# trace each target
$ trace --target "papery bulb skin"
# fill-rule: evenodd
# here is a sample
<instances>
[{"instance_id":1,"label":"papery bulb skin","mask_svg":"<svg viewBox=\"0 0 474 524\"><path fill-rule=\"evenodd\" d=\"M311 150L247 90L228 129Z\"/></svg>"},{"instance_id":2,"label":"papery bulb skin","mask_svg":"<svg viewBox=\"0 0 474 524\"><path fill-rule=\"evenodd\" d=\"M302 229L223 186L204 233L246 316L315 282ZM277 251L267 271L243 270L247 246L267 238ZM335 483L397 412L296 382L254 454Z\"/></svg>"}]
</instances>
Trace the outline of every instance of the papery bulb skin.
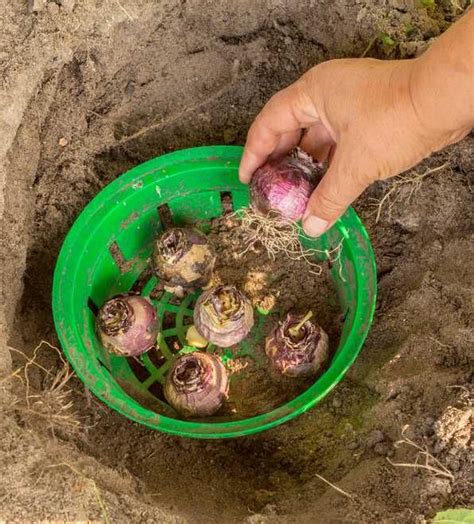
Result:
<instances>
[{"instance_id":1,"label":"papery bulb skin","mask_svg":"<svg viewBox=\"0 0 474 524\"><path fill-rule=\"evenodd\" d=\"M152 258L152 267L155 273L162 281L166 290L180 297L207 285L211 279L216 258L206 236L197 230L190 228L176 228L167 229L155 242Z\"/></svg>"},{"instance_id":2,"label":"papery bulb skin","mask_svg":"<svg viewBox=\"0 0 474 524\"><path fill-rule=\"evenodd\" d=\"M294 156L287 156L281 159L269 161L258 169L253 175L250 184L251 207L257 212L263 215L273 212L279 214L284 220L297 221L302 218L312 192L315 186L315 181L318 165L312 160L310 156L298 149Z\"/></svg>"},{"instance_id":3,"label":"papery bulb skin","mask_svg":"<svg viewBox=\"0 0 474 524\"><path fill-rule=\"evenodd\" d=\"M202 293L195 305L194 312L194 324L200 335L210 342L222 348L229 347L240 342L248 335L254 324L254 314L251 302L242 292L232 285L219 285Z\"/></svg>"},{"instance_id":4,"label":"papery bulb skin","mask_svg":"<svg viewBox=\"0 0 474 524\"><path fill-rule=\"evenodd\" d=\"M165 397L171 406L181 415L187 417L206 417L214 415L222 406L228 397L229 382L226 368L217 356L199 351L180 356L174 363L167 376L164 391Z\"/></svg>"},{"instance_id":5,"label":"papery bulb skin","mask_svg":"<svg viewBox=\"0 0 474 524\"><path fill-rule=\"evenodd\" d=\"M96 321L96 330L100 340L105 349L115 354L123 356L137 356L149 350L155 345L159 331L159 322L153 305L147 298L134 295L119 295L106 301L99 310Z\"/></svg>"},{"instance_id":6,"label":"papery bulb skin","mask_svg":"<svg viewBox=\"0 0 474 524\"><path fill-rule=\"evenodd\" d=\"M304 319L304 315L288 313L278 324L266 338L265 345L265 351L272 367L277 373L291 377L297 377L314 376L321 372L329 357L328 335L319 325L307 319L298 331L296 336L289 331L296 326Z\"/></svg>"}]
</instances>

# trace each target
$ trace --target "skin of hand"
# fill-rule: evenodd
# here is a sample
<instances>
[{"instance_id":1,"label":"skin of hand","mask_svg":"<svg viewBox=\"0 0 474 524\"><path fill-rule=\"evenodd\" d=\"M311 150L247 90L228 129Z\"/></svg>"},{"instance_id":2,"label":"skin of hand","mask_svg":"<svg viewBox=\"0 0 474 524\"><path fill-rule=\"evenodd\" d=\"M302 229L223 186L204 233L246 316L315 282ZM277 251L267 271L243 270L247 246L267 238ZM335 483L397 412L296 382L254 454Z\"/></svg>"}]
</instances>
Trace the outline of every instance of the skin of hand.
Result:
<instances>
[{"instance_id":1,"label":"skin of hand","mask_svg":"<svg viewBox=\"0 0 474 524\"><path fill-rule=\"evenodd\" d=\"M274 95L256 118L249 130L239 172L241 181L248 184L254 171L269 159L283 155L298 144L320 162L330 161L328 170L311 196L303 220L303 228L309 236L319 236L332 226L348 207L372 182L396 175L412 167L433 152L460 140L470 132L474 122L474 9L449 30L420 58L410 60L384 61L372 59L343 59L327 61L312 68L293 84Z\"/></svg>"}]
</instances>

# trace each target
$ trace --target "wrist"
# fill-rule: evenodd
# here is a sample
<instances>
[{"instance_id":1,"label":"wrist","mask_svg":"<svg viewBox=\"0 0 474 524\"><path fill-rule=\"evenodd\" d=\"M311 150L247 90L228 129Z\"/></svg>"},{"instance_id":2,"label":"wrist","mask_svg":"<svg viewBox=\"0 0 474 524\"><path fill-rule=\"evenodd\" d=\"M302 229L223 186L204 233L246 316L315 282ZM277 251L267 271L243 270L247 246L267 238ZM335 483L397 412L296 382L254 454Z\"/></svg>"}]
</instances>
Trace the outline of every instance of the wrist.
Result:
<instances>
[{"instance_id":1,"label":"wrist","mask_svg":"<svg viewBox=\"0 0 474 524\"><path fill-rule=\"evenodd\" d=\"M436 134L445 136L448 143L459 134L465 134L474 124L474 63L469 52L472 45L472 36L474 29L474 11L445 33L420 57L412 62L416 64L410 71L409 87L414 108L424 126Z\"/></svg>"}]
</instances>

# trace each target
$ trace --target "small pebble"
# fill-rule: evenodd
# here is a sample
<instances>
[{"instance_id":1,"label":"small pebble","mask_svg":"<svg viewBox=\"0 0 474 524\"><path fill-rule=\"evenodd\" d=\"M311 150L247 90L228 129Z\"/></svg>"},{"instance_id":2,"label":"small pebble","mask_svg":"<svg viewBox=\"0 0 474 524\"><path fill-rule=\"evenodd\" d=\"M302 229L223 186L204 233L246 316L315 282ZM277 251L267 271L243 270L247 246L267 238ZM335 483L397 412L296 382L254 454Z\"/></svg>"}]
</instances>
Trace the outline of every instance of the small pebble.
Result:
<instances>
[{"instance_id":1,"label":"small pebble","mask_svg":"<svg viewBox=\"0 0 474 524\"><path fill-rule=\"evenodd\" d=\"M42 10L43 10L46 5L46 0L28 0L28 7L30 11L34 12L38 12Z\"/></svg>"},{"instance_id":2,"label":"small pebble","mask_svg":"<svg viewBox=\"0 0 474 524\"><path fill-rule=\"evenodd\" d=\"M455 458L451 458L448 462L447 464L449 469L453 472L458 472L460 469L460 462L459 460Z\"/></svg>"},{"instance_id":3,"label":"small pebble","mask_svg":"<svg viewBox=\"0 0 474 524\"><path fill-rule=\"evenodd\" d=\"M124 90L125 94L126 94L129 96L130 96L134 93L135 89L135 82L133 81L129 81L126 86Z\"/></svg>"},{"instance_id":4,"label":"small pebble","mask_svg":"<svg viewBox=\"0 0 474 524\"><path fill-rule=\"evenodd\" d=\"M335 397L332 401L332 406L335 408L340 408L342 406L342 402L339 398Z\"/></svg>"},{"instance_id":5,"label":"small pebble","mask_svg":"<svg viewBox=\"0 0 474 524\"><path fill-rule=\"evenodd\" d=\"M436 251L440 251L444 248L443 247L442 243L438 240L434 240L432 244L433 249L438 250Z\"/></svg>"},{"instance_id":6,"label":"small pebble","mask_svg":"<svg viewBox=\"0 0 474 524\"><path fill-rule=\"evenodd\" d=\"M77 0L59 0L59 3L63 9L71 13L74 8L76 1Z\"/></svg>"},{"instance_id":7,"label":"small pebble","mask_svg":"<svg viewBox=\"0 0 474 524\"><path fill-rule=\"evenodd\" d=\"M358 13L356 17L356 21L359 23L360 22L366 17L367 13L368 12L366 7L363 7Z\"/></svg>"},{"instance_id":8,"label":"small pebble","mask_svg":"<svg viewBox=\"0 0 474 524\"><path fill-rule=\"evenodd\" d=\"M274 504L266 504L262 511L263 514L272 516L277 515L277 506Z\"/></svg>"},{"instance_id":9,"label":"small pebble","mask_svg":"<svg viewBox=\"0 0 474 524\"><path fill-rule=\"evenodd\" d=\"M50 15L55 16L59 13L59 5L54 2L49 2L47 5L48 11Z\"/></svg>"},{"instance_id":10,"label":"small pebble","mask_svg":"<svg viewBox=\"0 0 474 524\"><path fill-rule=\"evenodd\" d=\"M432 478L428 480L428 481L425 487L424 492L427 496L439 498L437 497L445 497L450 494L452 490L450 481L448 479Z\"/></svg>"},{"instance_id":11,"label":"small pebble","mask_svg":"<svg viewBox=\"0 0 474 524\"><path fill-rule=\"evenodd\" d=\"M66 138L62 137L61 137L58 142L59 146L64 147L68 144L68 140Z\"/></svg>"},{"instance_id":12,"label":"small pebble","mask_svg":"<svg viewBox=\"0 0 474 524\"><path fill-rule=\"evenodd\" d=\"M347 444L347 448L350 450L354 450L358 448L359 447L359 443L356 441L352 441Z\"/></svg>"}]
</instances>

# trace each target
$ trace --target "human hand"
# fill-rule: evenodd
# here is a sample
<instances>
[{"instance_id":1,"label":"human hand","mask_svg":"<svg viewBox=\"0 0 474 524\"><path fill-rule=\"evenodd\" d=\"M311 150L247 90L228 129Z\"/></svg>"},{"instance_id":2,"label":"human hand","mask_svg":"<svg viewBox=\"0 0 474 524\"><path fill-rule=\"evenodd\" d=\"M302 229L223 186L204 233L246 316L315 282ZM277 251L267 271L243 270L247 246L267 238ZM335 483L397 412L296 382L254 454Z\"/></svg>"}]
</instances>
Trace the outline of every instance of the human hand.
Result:
<instances>
[{"instance_id":1,"label":"human hand","mask_svg":"<svg viewBox=\"0 0 474 524\"><path fill-rule=\"evenodd\" d=\"M254 171L268 159L282 155L298 144L320 162L329 161L329 168L310 198L303 220L303 228L309 236L319 236L332 226L354 200L374 181L390 177L410 168L434 151L460 139L469 132L469 126L454 130L449 126L441 125L438 112L425 109L415 81L420 60L382 61L371 59L343 59L324 62L311 69L293 84L274 95L264 107L250 128L239 172L241 181L248 184Z\"/></svg>"}]
</instances>

